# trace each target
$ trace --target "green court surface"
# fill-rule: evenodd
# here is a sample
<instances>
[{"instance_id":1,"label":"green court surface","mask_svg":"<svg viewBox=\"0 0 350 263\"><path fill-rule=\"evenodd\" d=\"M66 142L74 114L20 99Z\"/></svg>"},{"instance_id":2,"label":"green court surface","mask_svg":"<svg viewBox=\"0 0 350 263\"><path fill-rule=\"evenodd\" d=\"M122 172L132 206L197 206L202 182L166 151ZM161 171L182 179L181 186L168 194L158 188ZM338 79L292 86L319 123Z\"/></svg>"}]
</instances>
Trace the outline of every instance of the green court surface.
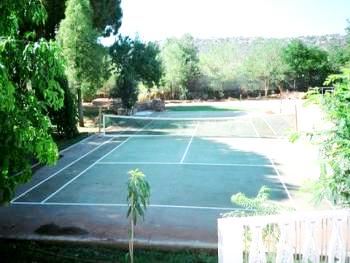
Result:
<instances>
[{"instance_id":1,"label":"green court surface","mask_svg":"<svg viewBox=\"0 0 350 263\"><path fill-rule=\"evenodd\" d=\"M167 105L166 110L172 112L196 112L201 111L201 112L220 111L238 111L239 109L229 106L223 106L203 105L182 105L180 106L174 105L170 106L168 106Z\"/></svg>"},{"instance_id":2,"label":"green court surface","mask_svg":"<svg viewBox=\"0 0 350 263\"><path fill-rule=\"evenodd\" d=\"M151 187L151 197L145 220L137 231L140 244L166 244L171 247L175 245L194 247L215 247L217 243L216 219L224 212L245 209L231 204L230 199L233 194L240 192L254 198L263 184L271 189L271 200L294 206L290 191L294 187L284 182L271 154L272 148L278 148L292 126L290 116L249 115L237 111L233 117L222 116L204 120L187 113L192 119L174 119L166 115L141 118L116 118L111 121L105 120L105 134L91 136L76 144L60 152L61 157L56 166L39 168L30 182L18 188L16 195L9 207L0 209L0 236L28 238L40 227L52 222L61 226L78 227L89 233L84 240L112 240L116 243L127 240L127 229L126 206L128 171L139 168L145 175ZM6 228L10 220L14 228Z\"/></svg>"},{"instance_id":3,"label":"green court surface","mask_svg":"<svg viewBox=\"0 0 350 263\"><path fill-rule=\"evenodd\" d=\"M239 149L234 147L235 142L229 139L223 139L184 137L145 137L111 138L98 145L99 149L87 155L79 161L55 174L51 175L14 199L13 204L44 204L111 205L125 205L127 176L129 170L138 168L145 173L151 186L151 206L175 207L180 206L198 208L207 208L221 210L227 210L237 208L230 203L230 196L235 193L242 192L251 197L256 195L261 186L265 185L272 189L272 199L277 201L289 199L285 187L281 182L274 166L269 157L256 152Z\"/></svg>"},{"instance_id":4,"label":"green court surface","mask_svg":"<svg viewBox=\"0 0 350 263\"><path fill-rule=\"evenodd\" d=\"M295 119L294 115L275 115L249 114L245 112L232 112L228 111L226 112L197 112L170 112L157 113L153 115L145 117L136 116L132 117L109 115L105 115L103 121L103 130L105 135L118 136L167 136L182 136L206 138L211 137L221 137L230 138L234 137L251 138L278 138L287 137L295 128Z\"/></svg>"}]
</instances>

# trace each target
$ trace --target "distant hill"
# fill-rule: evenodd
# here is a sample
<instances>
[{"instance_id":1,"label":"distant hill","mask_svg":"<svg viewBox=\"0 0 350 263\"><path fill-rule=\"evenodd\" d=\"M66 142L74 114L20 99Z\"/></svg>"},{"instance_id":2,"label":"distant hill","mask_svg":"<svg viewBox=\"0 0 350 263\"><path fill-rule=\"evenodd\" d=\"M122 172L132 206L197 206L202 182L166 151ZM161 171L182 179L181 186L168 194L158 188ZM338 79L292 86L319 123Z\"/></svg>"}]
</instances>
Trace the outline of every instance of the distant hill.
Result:
<instances>
[{"instance_id":1,"label":"distant hill","mask_svg":"<svg viewBox=\"0 0 350 263\"><path fill-rule=\"evenodd\" d=\"M216 43L221 43L225 42L234 44L241 48L245 49L249 49L252 44L257 41L265 41L274 40L279 41L286 44L293 40L298 39L309 45L314 45L326 50L328 50L335 46L345 46L346 42L346 38L344 35L334 34L329 35L315 36L303 36L295 38L270 38L248 37L240 37L209 39L195 39L196 44L200 52L201 51L205 51L209 47Z\"/></svg>"},{"instance_id":2,"label":"distant hill","mask_svg":"<svg viewBox=\"0 0 350 263\"><path fill-rule=\"evenodd\" d=\"M270 38L248 37L241 37L223 38L201 39L195 39L196 44L200 52L205 52L210 46L221 43L231 43L235 45L242 50L248 50L254 42L259 41L266 41L273 40L280 41L283 43L288 44L291 40L298 39L309 45L315 45L323 49L328 50L335 46L341 46L339 47L345 46L346 42L346 38L344 35L334 34L328 34L330 35L314 36L302 36L295 38ZM162 46L164 43L164 41L157 42Z\"/></svg>"}]
</instances>

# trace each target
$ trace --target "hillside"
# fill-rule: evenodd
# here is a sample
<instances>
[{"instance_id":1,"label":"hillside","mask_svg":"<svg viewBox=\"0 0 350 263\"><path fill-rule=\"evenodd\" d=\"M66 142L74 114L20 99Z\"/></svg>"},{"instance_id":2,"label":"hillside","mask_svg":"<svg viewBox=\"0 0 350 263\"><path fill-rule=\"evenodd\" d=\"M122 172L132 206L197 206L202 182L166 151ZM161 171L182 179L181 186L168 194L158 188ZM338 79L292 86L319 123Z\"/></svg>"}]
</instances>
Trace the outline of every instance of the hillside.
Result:
<instances>
[{"instance_id":1,"label":"hillside","mask_svg":"<svg viewBox=\"0 0 350 263\"><path fill-rule=\"evenodd\" d=\"M230 38L208 39L195 39L196 44L200 52L204 52L211 46L216 44L225 43L230 43L235 45L239 48L244 50L245 49L249 49L250 46L258 41L270 41L272 40L279 41L286 44L292 40L298 39L309 45L315 45L320 47L323 49L328 50L335 46L345 46L346 40L344 35L332 34L333 35L313 36L303 36L296 38L283 38L279 39L269 38L247 37L234 37Z\"/></svg>"}]
</instances>

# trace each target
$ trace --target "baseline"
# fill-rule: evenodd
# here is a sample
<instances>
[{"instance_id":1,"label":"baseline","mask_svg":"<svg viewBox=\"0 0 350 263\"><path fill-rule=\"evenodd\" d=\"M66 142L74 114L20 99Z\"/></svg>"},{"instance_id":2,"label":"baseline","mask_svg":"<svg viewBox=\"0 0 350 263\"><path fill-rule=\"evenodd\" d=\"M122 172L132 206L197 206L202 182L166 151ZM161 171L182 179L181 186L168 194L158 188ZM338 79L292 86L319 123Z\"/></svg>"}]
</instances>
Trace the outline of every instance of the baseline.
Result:
<instances>
[{"instance_id":1,"label":"baseline","mask_svg":"<svg viewBox=\"0 0 350 263\"><path fill-rule=\"evenodd\" d=\"M182 162L184 163L178 162L111 162L109 161L105 162L101 162L101 161L96 164L98 165L127 165L131 164L144 165L189 165L208 166L229 166L248 167L273 167L273 165L271 164L265 164L267 165L261 164L251 164L231 163L202 163Z\"/></svg>"},{"instance_id":2,"label":"baseline","mask_svg":"<svg viewBox=\"0 0 350 263\"><path fill-rule=\"evenodd\" d=\"M40 202L15 202L12 204L19 205L26 205L47 206L97 206L118 207L128 207L128 204L124 204L104 203L77 203L61 202L63 203L57 202L48 202L44 203ZM201 206L194 206L172 205L167 205L151 204L147 206L149 207L162 208L173 208L184 209L205 210L223 210L232 211L236 210L243 211L251 211L254 209L236 208L223 207Z\"/></svg>"}]
</instances>

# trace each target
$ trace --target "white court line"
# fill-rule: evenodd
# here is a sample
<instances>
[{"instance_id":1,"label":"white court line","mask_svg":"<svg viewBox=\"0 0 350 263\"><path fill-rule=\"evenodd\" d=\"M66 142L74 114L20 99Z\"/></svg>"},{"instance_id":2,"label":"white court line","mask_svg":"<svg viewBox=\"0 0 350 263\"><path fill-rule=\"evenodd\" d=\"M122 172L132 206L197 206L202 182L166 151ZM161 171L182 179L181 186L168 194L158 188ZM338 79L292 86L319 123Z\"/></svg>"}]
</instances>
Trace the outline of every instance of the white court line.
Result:
<instances>
[{"instance_id":1,"label":"white court line","mask_svg":"<svg viewBox=\"0 0 350 263\"><path fill-rule=\"evenodd\" d=\"M104 145L112 140L114 138L111 138L109 139L85 154L80 157L62 168L51 175L25 191L13 199L12 198L11 203L17 200L23 196L39 186L55 176L61 172L79 161L91 153L95 151Z\"/></svg>"},{"instance_id":2,"label":"white court line","mask_svg":"<svg viewBox=\"0 0 350 263\"><path fill-rule=\"evenodd\" d=\"M282 185L288 197L291 202L292 205L296 210L297 208L296 204L289 191L280 173L273 160L270 156L267 156L269 159L272 165L272 166L276 173L278 178L279 178L280 182Z\"/></svg>"},{"instance_id":3,"label":"white court line","mask_svg":"<svg viewBox=\"0 0 350 263\"><path fill-rule=\"evenodd\" d=\"M266 124L270 129L271 130L273 134L277 136L277 133L276 132L271 125L266 119L264 116L260 116L260 117Z\"/></svg>"},{"instance_id":4,"label":"white court line","mask_svg":"<svg viewBox=\"0 0 350 263\"><path fill-rule=\"evenodd\" d=\"M76 176L70 180L58 189L43 200L42 199L41 203L44 203L55 195L63 189L68 185L71 183L83 174L90 169L101 160L110 154L128 141L133 137L129 137L129 138L125 140L121 143L119 144L114 148L108 152L85 169Z\"/></svg>"},{"instance_id":5,"label":"white court line","mask_svg":"<svg viewBox=\"0 0 350 263\"><path fill-rule=\"evenodd\" d=\"M168 138L177 137L188 137L191 135L175 134L143 134L139 135L130 133L128 134L115 134L111 133L111 134L102 135L105 137L131 137L131 136L135 138L140 138L163 137L170 137Z\"/></svg>"},{"instance_id":6,"label":"white court line","mask_svg":"<svg viewBox=\"0 0 350 263\"><path fill-rule=\"evenodd\" d=\"M253 128L254 131L257 137L260 138L261 137L259 133L256 128L256 127L253 122L251 117L249 120L249 122Z\"/></svg>"},{"instance_id":7,"label":"white court line","mask_svg":"<svg viewBox=\"0 0 350 263\"><path fill-rule=\"evenodd\" d=\"M150 117L140 116L125 116L117 115L105 114L103 115L110 118L125 119L132 119L136 120L138 119L142 120L167 121L171 120L178 121L184 120L187 121L209 121L228 120L234 120L243 119L247 117L247 115L228 117L192 117L156 117L148 116Z\"/></svg>"},{"instance_id":8,"label":"white court line","mask_svg":"<svg viewBox=\"0 0 350 263\"><path fill-rule=\"evenodd\" d=\"M110 151L108 152L89 166L84 170L81 172L76 176L70 180L58 189L43 200L42 199L41 203L44 203L55 195L63 189L68 185L79 177L83 174L90 169L100 161L106 157L121 146L130 140L134 136L130 137L125 140ZM154 121L152 121L146 125L137 131L140 132L151 124ZM113 137L110 139L111 140Z\"/></svg>"},{"instance_id":9,"label":"white court line","mask_svg":"<svg viewBox=\"0 0 350 263\"><path fill-rule=\"evenodd\" d=\"M103 203L71 203L61 202L63 203L55 202L48 202L44 203L38 202L15 202L12 204L17 205L29 205L50 206L99 206L120 207L128 207L128 204L123 204ZM220 207L194 206L172 205L163 205L151 204L147 206L149 207L162 208L174 208L185 209L206 210L225 210L232 211L236 210L245 211L252 211L253 209L236 208Z\"/></svg>"},{"instance_id":10,"label":"white court line","mask_svg":"<svg viewBox=\"0 0 350 263\"><path fill-rule=\"evenodd\" d=\"M186 157L189 150L190 146L192 143L194 137L197 131L199 124L199 122L197 122L196 126L193 132L190 140L182 157L180 163L184 163L183 162Z\"/></svg>"},{"instance_id":11,"label":"white court line","mask_svg":"<svg viewBox=\"0 0 350 263\"><path fill-rule=\"evenodd\" d=\"M149 165L189 165L208 166L229 166L248 167L273 167L273 165L271 164L262 165L256 164L249 164L229 163L197 163L185 162L181 163L177 162L99 162L98 165L117 165L121 164L122 165L126 164Z\"/></svg>"}]
</instances>

